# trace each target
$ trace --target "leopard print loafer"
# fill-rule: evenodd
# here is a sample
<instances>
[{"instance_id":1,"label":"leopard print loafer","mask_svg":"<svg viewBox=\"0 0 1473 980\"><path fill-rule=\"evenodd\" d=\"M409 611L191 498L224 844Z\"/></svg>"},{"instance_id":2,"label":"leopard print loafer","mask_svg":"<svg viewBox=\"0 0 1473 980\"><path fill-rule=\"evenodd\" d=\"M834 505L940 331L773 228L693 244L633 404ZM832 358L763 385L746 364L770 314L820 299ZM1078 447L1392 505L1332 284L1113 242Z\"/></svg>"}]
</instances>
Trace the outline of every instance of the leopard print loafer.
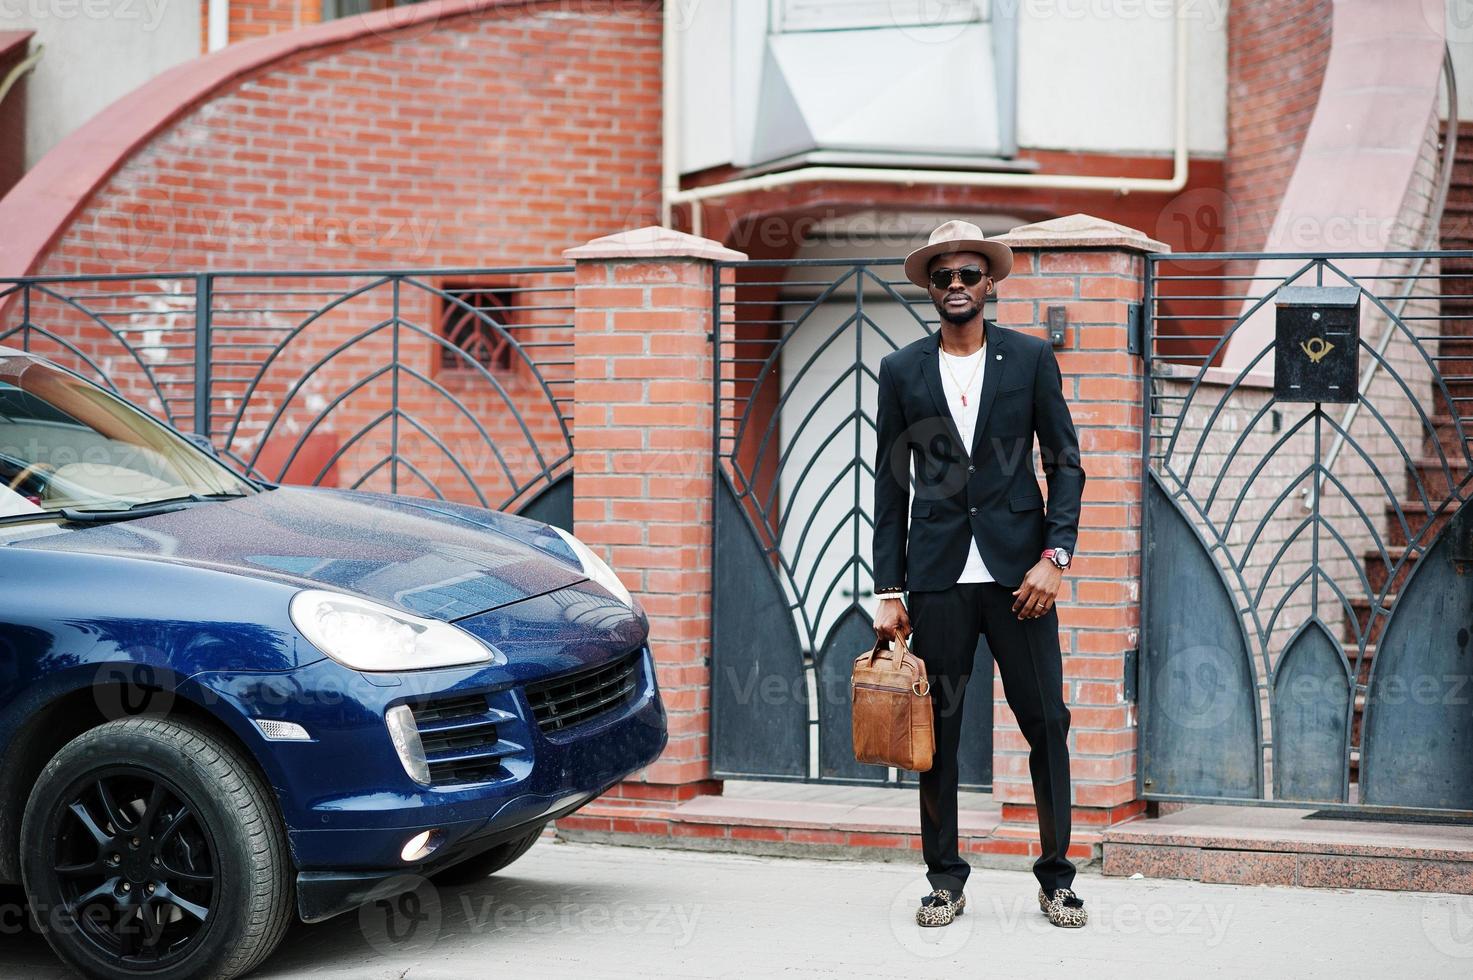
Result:
<instances>
[{"instance_id":1,"label":"leopard print loafer","mask_svg":"<svg viewBox=\"0 0 1473 980\"><path fill-rule=\"evenodd\" d=\"M964 895L958 894L954 896L945 889L937 889L924 898L916 913L916 924L925 927L939 927L951 924L955 918L963 914L966 902Z\"/></svg>"},{"instance_id":2,"label":"leopard print loafer","mask_svg":"<svg viewBox=\"0 0 1473 980\"><path fill-rule=\"evenodd\" d=\"M1087 922L1087 914L1082 900L1070 889L1060 888L1053 891L1052 896L1047 895L1041 888L1038 893L1038 900L1041 911L1045 913L1053 925L1065 928L1082 928Z\"/></svg>"}]
</instances>

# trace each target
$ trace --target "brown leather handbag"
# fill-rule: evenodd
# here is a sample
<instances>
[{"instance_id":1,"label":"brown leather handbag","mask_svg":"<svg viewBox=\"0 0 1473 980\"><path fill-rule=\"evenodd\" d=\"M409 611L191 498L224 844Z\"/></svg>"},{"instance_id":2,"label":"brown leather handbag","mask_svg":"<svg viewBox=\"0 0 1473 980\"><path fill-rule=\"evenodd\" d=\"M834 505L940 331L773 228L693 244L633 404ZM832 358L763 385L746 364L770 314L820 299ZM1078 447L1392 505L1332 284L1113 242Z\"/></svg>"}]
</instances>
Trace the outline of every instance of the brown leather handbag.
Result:
<instances>
[{"instance_id":1,"label":"brown leather handbag","mask_svg":"<svg viewBox=\"0 0 1473 980\"><path fill-rule=\"evenodd\" d=\"M856 760L862 763L890 766L920 773L931 769L934 751L933 714L925 663L911 653L903 637L896 636L891 649L884 649L886 641L877 638L874 648L854 660L851 679L852 737Z\"/></svg>"}]
</instances>

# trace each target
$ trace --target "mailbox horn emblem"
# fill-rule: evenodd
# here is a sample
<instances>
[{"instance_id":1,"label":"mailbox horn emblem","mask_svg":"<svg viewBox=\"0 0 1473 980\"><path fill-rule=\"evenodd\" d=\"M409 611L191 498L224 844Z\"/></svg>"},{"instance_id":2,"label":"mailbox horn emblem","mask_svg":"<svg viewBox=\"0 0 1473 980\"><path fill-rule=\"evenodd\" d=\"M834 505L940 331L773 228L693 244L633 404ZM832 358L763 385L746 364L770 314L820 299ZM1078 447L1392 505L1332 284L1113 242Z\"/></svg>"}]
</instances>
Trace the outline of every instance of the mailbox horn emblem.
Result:
<instances>
[{"instance_id":1,"label":"mailbox horn emblem","mask_svg":"<svg viewBox=\"0 0 1473 980\"><path fill-rule=\"evenodd\" d=\"M1314 337L1306 342L1301 342L1301 347L1313 363L1317 363L1333 350L1335 346L1321 337Z\"/></svg>"}]
</instances>

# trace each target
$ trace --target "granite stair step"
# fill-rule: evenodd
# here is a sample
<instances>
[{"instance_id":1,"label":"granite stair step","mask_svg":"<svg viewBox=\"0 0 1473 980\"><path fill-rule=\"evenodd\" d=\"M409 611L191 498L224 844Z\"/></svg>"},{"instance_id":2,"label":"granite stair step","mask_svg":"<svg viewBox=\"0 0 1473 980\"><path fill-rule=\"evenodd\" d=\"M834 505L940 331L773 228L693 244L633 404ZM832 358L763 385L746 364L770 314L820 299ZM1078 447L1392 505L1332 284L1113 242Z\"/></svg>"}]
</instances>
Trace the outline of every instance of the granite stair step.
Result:
<instances>
[{"instance_id":1,"label":"granite stair step","mask_svg":"<svg viewBox=\"0 0 1473 980\"><path fill-rule=\"evenodd\" d=\"M1361 556L1365 573L1373 591L1378 594L1387 586L1388 581L1394 577L1391 593L1400 592L1419 560L1419 553L1413 552L1409 555L1408 548L1394 548L1388 547L1384 553L1374 548L1363 551ZM1388 595L1386 601L1390 604L1393 595Z\"/></svg>"},{"instance_id":2,"label":"granite stair step","mask_svg":"<svg viewBox=\"0 0 1473 980\"><path fill-rule=\"evenodd\" d=\"M1422 435L1423 442L1422 451L1426 458L1436 458L1438 449L1452 461L1457 460L1466 462L1473 448L1473 417L1458 419L1447 413L1438 413L1429 416L1430 430L1424 427ZM1429 407L1443 401L1440 390L1434 392Z\"/></svg>"},{"instance_id":3,"label":"granite stair step","mask_svg":"<svg viewBox=\"0 0 1473 980\"><path fill-rule=\"evenodd\" d=\"M1387 616L1382 612L1375 617L1374 625L1371 625L1373 606L1373 600L1362 597L1351 597L1348 603L1355 618L1347 618L1343 623L1342 642L1353 645L1356 641L1356 627L1365 635L1369 629L1368 644L1378 642L1387 622ZM1396 598L1395 593L1384 596L1382 610L1391 608Z\"/></svg>"},{"instance_id":4,"label":"granite stair step","mask_svg":"<svg viewBox=\"0 0 1473 980\"><path fill-rule=\"evenodd\" d=\"M1273 884L1312 887L1426 891L1447 894L1473 894L1473 825L1319 818L1311 804L1304 808L1205 805L1187 807L1153 819L1137 819L1106 830L1102 846L1104 874L1116 877L1139 873L1148 878L1174 878L1236 884Z\"/></svg>"},{"instance_id":5,"label":"granite stair step","mask_svg":"<svg viewBox=\"0 0 1473 980\"><path fill-rule=\"evenodd\" d=\"M1445 461L1435 455L1415 458L1412 464L1406 466L1407 473L1404 497L1409 500L1420 500L1422 496L1418 491L1418 482L1429 500L1435 505L1452 495L1454 489L1467 480L1469 469L1468 460L1451 458Z\"/></svg>"},{"instance_id":6,"label":"granite stair step","mask_svg":"<svg viewBox=\"0 0 1473 980\"><path fill-rule=\"evenodd\" d=\"M1454 507L1449 507L1430 519L1428 509L1419 501L1410 502L1402 501L1398 515L1398 506L1390 503L1385 504L1385 543L1388 548L1404 548L1408 542L1408 530L1413 539L1425 545L1429 544L1446 525L1455 511Z\"/></svg>"}]
</instances>

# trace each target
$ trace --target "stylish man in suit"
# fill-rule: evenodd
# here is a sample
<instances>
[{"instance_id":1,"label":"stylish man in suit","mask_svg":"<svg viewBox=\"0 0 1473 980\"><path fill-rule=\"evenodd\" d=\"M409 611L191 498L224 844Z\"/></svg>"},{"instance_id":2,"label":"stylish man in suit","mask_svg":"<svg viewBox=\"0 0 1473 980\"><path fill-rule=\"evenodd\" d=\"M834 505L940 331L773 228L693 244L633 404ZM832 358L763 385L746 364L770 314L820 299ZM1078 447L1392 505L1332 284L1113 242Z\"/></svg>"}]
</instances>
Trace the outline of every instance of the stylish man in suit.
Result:
<instances>
[{"instance_id":1,"label":"stylish man in suit","mask_svg":"<svg viewBox=\"0 0 1473 980\"><path fill-rule=\"evenodd\" d=\"M907 279L927 289L941 319L941 330L884 357L879 370L873 552L875 592L880 601L873 627L885 639L909 634L930 678L937 741L933 767L920 775L922 840L931 891L916 913L922 926L947 926L965 907L963 890L970 869L958 851L958 752L964 698L979 634L986 634L1004 686L1006 698L1030 746L1029 762L1039 820L1042 854L1034 864L1040 907L1056 926L1077 927L1087 922L1083 903L1072 890L1075 868L1067 857L1071 822L1067 732L1071 716L1062 696L1062 668L1055 600L1075 545L1085 476L1059 367L1047 341L1000 327L982 316L984 299L1012 268L1012 251L968 222L949 221L904 262ZM1033 473L1036 435L1048 489L1046 504ZM990 676L978 696L990 699Z\"/></svg>"}]
</instances>

